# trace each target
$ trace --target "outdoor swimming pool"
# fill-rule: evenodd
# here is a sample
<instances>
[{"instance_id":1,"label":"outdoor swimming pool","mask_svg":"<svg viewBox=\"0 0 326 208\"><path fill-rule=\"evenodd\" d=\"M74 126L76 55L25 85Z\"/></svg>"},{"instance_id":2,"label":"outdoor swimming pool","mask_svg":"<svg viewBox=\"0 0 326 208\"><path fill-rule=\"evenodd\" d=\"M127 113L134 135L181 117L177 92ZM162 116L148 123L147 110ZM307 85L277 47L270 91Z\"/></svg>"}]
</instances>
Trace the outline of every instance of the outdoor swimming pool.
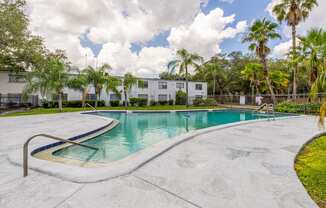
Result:
<instances>
[{"instance_id":1,"label":"outdoor swimming pool","mask_svg":"<svg viewBox=\"0 0 326 208\"><path fill-rule=\"evenodd\" d=\"M97 116L103 116L115 119L121 122L115 128L93 139L83 142L84 143L99 148L98 151L88 149L78 146L71 146L57 151L53 153L55 156L84 161L88 161L100 163L105 163L119 160L159 142L166 140L173 140L176 136L199 129L242 121L254 120L262 118L266 118L270 115L263 114L259 114L248 111L244 112L231 110L231 111L222 110L220 111L211 111L189 112L145 113L103 112L99 112ZM276 117L285 116L280 114L275 114Z\"/></svg>"}]
</instances>

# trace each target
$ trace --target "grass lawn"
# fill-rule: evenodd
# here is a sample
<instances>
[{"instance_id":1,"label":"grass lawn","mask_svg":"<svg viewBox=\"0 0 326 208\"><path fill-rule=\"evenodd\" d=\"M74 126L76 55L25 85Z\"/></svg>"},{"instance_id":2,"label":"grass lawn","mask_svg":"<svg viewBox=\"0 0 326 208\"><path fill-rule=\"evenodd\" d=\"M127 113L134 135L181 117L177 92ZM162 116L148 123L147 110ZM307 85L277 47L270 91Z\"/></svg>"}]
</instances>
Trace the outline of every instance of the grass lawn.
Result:
<instances>
[{"instance_id":1,"label":"grass lawn","mask_svg":"<svg viewBox=\"0 0 326 208\"><path fill-rule=\"evenodd\" d=\"M191 106L187 107L183 105L177 105L173 106L165 105L163 106L155 106L135 107L129 107L126 109L131 110L176 110L197 109L215 109L219 107L214 106ZM18 112L10 113L5 115L1 115L0 117L11 117L16 116L33 115L48 114L52 114L59 113L58 109L56 108L44 109L46 108L34 108L36 109L29 110L22 112ZM63 112L76 112L89 110L89 111L93 110L90 108L65 108L64 107ZM99 107L96 109L101 110L125 110L125 107Z\"/></svg>"},{"instance_id":2,"label":"grass lawn","mask_svg":"<svg viewBox=\"0 0 326 208\"><path fill-rule=\"evenodd\" d=\"M326 135L317 139L307 146L304 149L299 155L295 164L295 168L299 177L306 188L310 195L318 205L322 208L326 208Z\"/></svg>"}]
</instances>

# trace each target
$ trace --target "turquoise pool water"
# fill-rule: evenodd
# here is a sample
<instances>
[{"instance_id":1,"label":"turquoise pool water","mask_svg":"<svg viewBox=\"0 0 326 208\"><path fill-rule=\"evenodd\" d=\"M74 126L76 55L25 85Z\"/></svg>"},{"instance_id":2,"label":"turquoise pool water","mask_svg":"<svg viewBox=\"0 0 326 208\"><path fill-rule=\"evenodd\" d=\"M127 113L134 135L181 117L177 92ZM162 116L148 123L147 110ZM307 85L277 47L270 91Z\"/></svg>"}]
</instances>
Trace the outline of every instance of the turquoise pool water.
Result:
<instances>
[{"instance_id":1,"label":"turquoise pool water","mask_svg":"<svg viewBox=\"0 0 326 208\"><path fill-rule=\"evenodd\" d=\"M211 112L186 112L164 113L132 113L128 114L124 113L108 112L102 112L97 114L118 120L120 124L110 131L83 143L97 147L101 150L96 151L77 146L72 146L55 152L54 155L57 156L81 160L83 161L102 162L109 162L119 160L150 146L164 140L170 140L179 135L199 129L225 124L242 121L253 120L264 118L269 115L255 114L251 112L231 111L215 111ZM275 115L279 117L283 115Z\"/></svg>"}]
</instances>

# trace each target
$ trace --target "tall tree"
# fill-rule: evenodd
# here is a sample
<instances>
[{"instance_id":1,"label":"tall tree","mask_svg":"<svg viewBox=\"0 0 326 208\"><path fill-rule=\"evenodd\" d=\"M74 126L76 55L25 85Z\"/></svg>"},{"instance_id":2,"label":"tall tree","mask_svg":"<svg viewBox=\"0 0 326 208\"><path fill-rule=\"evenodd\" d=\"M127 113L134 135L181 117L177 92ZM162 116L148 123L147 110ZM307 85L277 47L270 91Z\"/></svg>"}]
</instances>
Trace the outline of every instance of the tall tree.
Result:
<instances>
[{"instance_id":1,"label":"tall tree","mask_svg":"<svg viewBox=\"0 0 326 208\"><path fill-rule=\"evenodd\" d=\"M58 58L57 54L51 54L44 62L43 68L39 68L27 74L27 85L26 83L23 95L25 95L36 92L40 92L42 96L46 98L47 94L54 94L58 96L58 103L59 111L63 110L62 104L63 96L63 90L67 85L69 77L68 72L68 67L62 59Z\"/></svg>"},{"instance_id":2,"label":"tall tree","mask_svg":"<svg viewBox=\"0 0 326 208\"><path fill-rule=\"evenodd\" d=\"M126 73L124 76L123 81L123 89L125 101L124 103L126 108L127 108L128 104L128 97L127 95L128 93L131 89L133 85L137 83L137 78L130 73Z\"/></svg>"},{"instance_id":3,"label":"tall tree","mask_svg":"<svg viewBox=\"0 0 326 208\"><path fill-rule=\"evenodd\" d=\"M246 65L245 69L241 71L242 78L246 80L250 81L250 84L252 99L254 105L255 100L254 97L256 96L254 95L259 93L259 88L260 82L262 79L262 65L257 63L251 63Z\"/></svg>"},{"instance_id":4,"label":"tall tree","mask_svg":"<svg viewBox=\"0 0 326 208\"><path fill-rule=\"evenodd\" d=\"M43 40L39 37L31 35L28 29L29 22L27 17L24 12L26 3L24 0L4 0L0 2L0 66L1 70L19 71L23 71L30 70L39 66L43 60L45 55L47 52L43 44Z\"/></svg>"},{"instance_id":5,"label":"tall tree","mask_svg":"<svg viewBox=\"0 0 326 208\"><path fill-rule=\"evenodd\" d=\"M295 99L297 92L297 79L298 65L295 60L296 58L297 53L296 34L296 28L299 24L307 19L310 13L315 6L318 6L317 0L281 0L279 4L275 5L273 9L273 13L277 16L277 18L280 22L285 21L286 21L289 26L291 27L292 31L292 55L294 68L293 71L293 95Z\"/></svg>"},{"instance_id":6,"label":"tall tree","mask_svg":"<svg viewBox=\"0 0 326 208\"><path fill-rule=\"evenodd\" d=\"M300 38L301 59L304 64L304 65L308 70L310 79L309 82L310 86L314 83L318 76L320 71L325 67L326 67L326 33L323 29L319 29L315 28L308 31L308 32L306 36Z\"/></svg>"},{"instance_id":7,"label":"tall tree","mask_svg":"<svg viewBox=\"0 0 326 208\"><path fill-rule=\"evenodd\" d=\"M79 91L82 93L82 107L85 107L86 98L88 91L89 84L90 84L88 79L87 74L83 73L81 73L69 80L68 85L69 88Z\"/></svg>"},{"instance_id":8,"label":"tall tree","mask_svg":"<svg viewBox=\"0 0 326 208\"><path fill-rule=\"evenodd\" d=\"M100 100L100 96L102 91L105 86L108 86L108 78L109 76L106 70L111 69L111 66L107 64L105 64L97 69L96 69L90 66L85 70L85 72L87 75L88 81L93 85L95 92L96 97L95 104L95 108L98 107L98 101Z\"/></svg>"},{"instance_id":9,"label":"tall tree","mask_svg":"<svg viewBox=\"0 0 326 208\"><path fill-rule=\"evenodd\" d=\"M172 74L173 73L174 73L177 67L178 69L179 67L179 74L185 74L186 84L186 90L187 98L186 105L188 108L189 104L189 86L188 88L189 82L188 84L189 78L189 70L188 72L189 67L194 67L195 69L199 67L199 65L203 62L203 58L197 54L195 53L190 53L185 49L181 49L179 50L178 50L176 55L177 55L176 59L168 63L168 68Z\"/></svg>"},{"instance_id":10,"label":"tall tree","mask_svg":"<svg viewBox=\"0 0 326 208\"><path fill-rule=\"evenodd\" d=\"M267 57L271 50L270 49L267 45L268 41L271 40L281 38L277 31L276 30L278 26L277 24L265 19L261 20L256 20L252 25L250 28L248 33L243 40L243 42L248 42L250 43L249 48L250 50L255 51L256 54L260 59L263 66L264 71L264 75L272 98L273 103L276 104L276 100L275 95L272 84L270 79L270 75L268 67L267 58Z\"/></svg>"},{"instance_id":11,"label":"tall tree","mask_svg":"<svg viewBox=\"0 0 326 208\"><path fill-rule=\"evenodd\" d=\"M326 68L324 68L320 73L316 80L312 86L311 92L311 96L314 98L318 97L318 93L321 93L326 92ZM324 126L326 113L326 100L323 100L320 110L320 123L323 127Z\"/></svg>"}]
</instances>

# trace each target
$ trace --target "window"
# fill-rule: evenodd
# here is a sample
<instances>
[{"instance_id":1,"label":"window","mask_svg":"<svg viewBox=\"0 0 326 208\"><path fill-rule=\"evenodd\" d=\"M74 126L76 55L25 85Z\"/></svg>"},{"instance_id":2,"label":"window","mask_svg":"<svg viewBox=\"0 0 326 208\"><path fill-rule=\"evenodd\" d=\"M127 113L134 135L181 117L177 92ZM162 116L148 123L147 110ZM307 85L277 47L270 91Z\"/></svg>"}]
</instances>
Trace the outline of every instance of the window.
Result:
<instances>
[{"instance_id":1,"label":"window","mask_svg":"<svg viewBox=\"0 0 326 208\"><path fill-rule=\"evenodd\" d=\"M7 75L9 76L9 82L12 83L24 83L26 82L25 75L21 74L11 74Z\"/></svg>"},{"instance_id":2,"label":"window","mask_svg":"<svg viewBox=\"0 0 326 208\"><path fill-rule=\"evenodd\" d=\"M8 98L7 96L8 100L8 103L17 103L15 104L21 103L21 101L22 95L20 94L8 94Z\"/></svg>"},{"instance_id":3,"label":"window","mask_svg":"<svg viewBox=\"0 0 326 208\"><path fill-rule=\"evenodd\" d=\"M202 84L196 84L195 87L196 90L202 90Z\"/></svg>"},{"instance_id":4,"label":"window","mask_svg":"<svg viewBox=\"0 0 326 208\"><path fill-rule=\"evenodd\" d=\"M148 81L140 80L138 82L138 88L143 89L147 89L148 87Z\"/></svg>"},{"instance_id":5,"label":"window","mask_svg":"<svg viewBox=\"0 0 326 208\"><path fill-rule=\"evenodd\" d=\"M167 89L167 82L160 82L158 83L159 89Z\"/></svg>"},{"instance_id":6,"label":"window","mask_svg":"<svg viewBox=\"0 0 326 208\"><path fill-rule=\"evenodd\" d=\"M67 101L68 99L68 94L64 93L66 94L62 94L62 101ZM52 95L52 100L54 101L58 101L59 100L59 96L57 95Z\"/></svg>"},{"instance_id":7,"label":"window","mask_svg":"<svg viewBox=\"0 0 326 208\"><path fill-rule=\"evenodd\" d=\"M161 94L158 96L158 100L161 101L167 101L168 100L168 96L165 94Z\"/></svg>"},{"instance_id":8,"label":"window","mask_svg":"<svg viewBox=\"0 0 326 208\"><path fill-rule=\"evenodd\" d=\"M179 90L184 88L184 83L176 83L176 88L179 89Z\"/></svg>"},{"instance_id":9,"label":"window","mask_svg":"<svg viewBox=\"0 0 326 208\"><path fill-rule=\"evenodd\" d=\"M196 95L195 97L196 99L200 99L204 97L201 95Z\"/></svg>"},{"instance_id":10,"label":"window","mask_svg":"<svg viewBox=\"0 0 326 208\"><path fill-rule=\"evenodd\" d=\"M86 96L86 100L96 100L96 94L87 94Z\"/></svg>"},{"instance_id":11,"label":"window","mask_svg":"<svg viewBox=\"0 0 326 208\"><path fill-rule=\"evenodd\" d=\"M119 101L120 99L120 97L116 94L110 94L110 101Z\"/></svg>"},{"instance_id":12,"label":"window","mask_svg":"<svg viewBox=\"0 0 326 208\"><path fill-rule=\"evenodd\" d=\"M148 95L146 94L138 94L138 98L148 99Z\"/></svg>"}]
</instances>

